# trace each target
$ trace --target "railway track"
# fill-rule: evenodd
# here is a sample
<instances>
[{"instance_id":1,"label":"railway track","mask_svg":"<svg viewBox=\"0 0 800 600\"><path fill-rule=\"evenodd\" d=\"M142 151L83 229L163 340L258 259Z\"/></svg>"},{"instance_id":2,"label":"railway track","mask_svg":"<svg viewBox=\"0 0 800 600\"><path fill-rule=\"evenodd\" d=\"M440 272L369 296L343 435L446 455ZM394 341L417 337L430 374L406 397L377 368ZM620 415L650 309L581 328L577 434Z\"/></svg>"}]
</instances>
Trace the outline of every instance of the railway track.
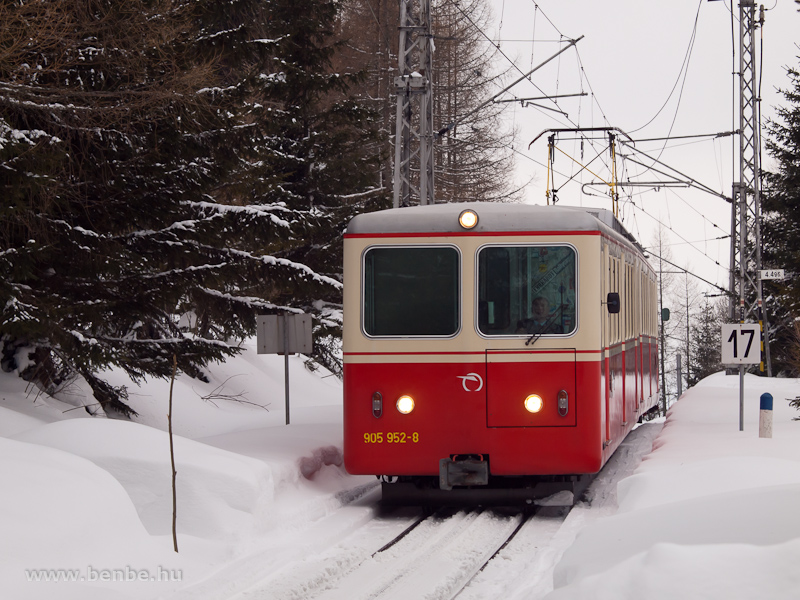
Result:
<instances>
[{"instance_id":1,"label":"railway track","mask_svg":"<svg viewBox=\"0 0 800 600\"><path fill-rule=\"evenodd\" d=\"M357 569L347 575L339 586L320 596L324 600L355 598L366 600L381 600L417 598L453 598L516 531L523 518L521 514L507 516L491 511L460 511L454 514L436 513L424 520L398 542L372 556ZM362 589L357 596L351 595L355 584Z\"/></svg>"},{"instance_id":2,"label":"railway track","mask_svg":"<svg viewBox=\"0 0 800 600\"><path fill-rule=\"evenodd\" d=\"M528 530L535 531L536 515L485 510L456 511L443 509L429 516L402 510L370 522L341 543L316 556L287 566L236 597L242 600L249 599L292 600L301 598L323 600L386 600L415 598L452 599L462 592L496 555L506 549L515 538Z\"/></svg>"}]
</instances>

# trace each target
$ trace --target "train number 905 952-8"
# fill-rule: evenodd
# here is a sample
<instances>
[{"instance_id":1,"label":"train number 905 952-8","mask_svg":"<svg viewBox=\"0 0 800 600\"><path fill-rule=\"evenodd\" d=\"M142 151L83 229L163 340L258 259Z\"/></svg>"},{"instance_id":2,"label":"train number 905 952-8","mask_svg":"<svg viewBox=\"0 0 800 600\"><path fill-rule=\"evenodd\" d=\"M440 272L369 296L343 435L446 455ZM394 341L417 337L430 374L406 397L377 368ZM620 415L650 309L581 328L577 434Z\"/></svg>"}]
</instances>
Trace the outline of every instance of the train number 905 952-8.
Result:
<instances>
[{"instance_id":1,"label":"train number 905 952-8","mask_svg":"<svg viewBox=\"0 0 800 600\"><path fill-rule=\"evenodd\" d=\"M415 443L419 442L419 433L417 432L410 433L402 432L379 432L377 433L364 433L364 442L368 444L381 444L385 443L394 444Z\"/></svg>"}]
</instances>

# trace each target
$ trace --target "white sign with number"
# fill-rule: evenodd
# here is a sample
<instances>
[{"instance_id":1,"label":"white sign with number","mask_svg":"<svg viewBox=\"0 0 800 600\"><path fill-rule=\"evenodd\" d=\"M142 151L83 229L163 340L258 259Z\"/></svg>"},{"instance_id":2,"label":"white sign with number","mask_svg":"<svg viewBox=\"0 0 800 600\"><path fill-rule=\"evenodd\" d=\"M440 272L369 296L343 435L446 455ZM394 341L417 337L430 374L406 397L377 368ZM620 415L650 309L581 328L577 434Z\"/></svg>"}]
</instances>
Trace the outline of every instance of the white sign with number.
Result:
<instances>
[{"instance_id":1,"label":"white sign with number","mask_svg":"<svg viewBox=\"0 0 800 600\"><path fill-rule=\"evenodd\" d=\"M772 269L768 270L760 270L759 272L761 280L780 280L785 279L785 273L784 269Z\"/></svg>"},{"instance_id":2,"label":"white sign with number","mask_svg":"<svg viewBox=\"0 0 800 600\"><path fill-rule=\"evenodd\" d=\"M759 324L722 324L722 347L721 356L723 365L738 364L758 364L761 360L761 333Z\"/></svg>"}]
</instances>

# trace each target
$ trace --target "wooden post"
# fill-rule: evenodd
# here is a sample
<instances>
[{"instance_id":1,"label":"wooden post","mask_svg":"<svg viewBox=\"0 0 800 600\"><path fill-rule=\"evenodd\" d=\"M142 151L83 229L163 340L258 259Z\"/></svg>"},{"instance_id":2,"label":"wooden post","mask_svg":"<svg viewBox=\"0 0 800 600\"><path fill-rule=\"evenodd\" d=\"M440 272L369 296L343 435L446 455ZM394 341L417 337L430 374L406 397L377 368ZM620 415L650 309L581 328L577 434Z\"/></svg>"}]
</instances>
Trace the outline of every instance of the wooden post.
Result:
<instances>
[{"instance_id":1,"label":"wooden post","mask_svg":"<svg viewBox=\"0 0 800 600\"><path fill-rule=\"evenodd\" d=\"M283 313L283 345L285 369L285 421L286 425L290 424L290 403L289 380L289 345L288 322L287 314Z\"/></svg>"},{"instance_id":2,"label":"wooden post","mask_svg":"<svg viewBox=\"0 0 800 600\"><path fill-rule=\"evenodd\" d=\"M172 497L173 503L172 530L174 550L178 554L178 547L176 526L177 516L176 474L172 426L173 389L177 368L177 358L175 354L173 356L173 369L170 387L168 417L168 428L170 447L170 451L172 474Z\"/></svg>"}]
</instances>

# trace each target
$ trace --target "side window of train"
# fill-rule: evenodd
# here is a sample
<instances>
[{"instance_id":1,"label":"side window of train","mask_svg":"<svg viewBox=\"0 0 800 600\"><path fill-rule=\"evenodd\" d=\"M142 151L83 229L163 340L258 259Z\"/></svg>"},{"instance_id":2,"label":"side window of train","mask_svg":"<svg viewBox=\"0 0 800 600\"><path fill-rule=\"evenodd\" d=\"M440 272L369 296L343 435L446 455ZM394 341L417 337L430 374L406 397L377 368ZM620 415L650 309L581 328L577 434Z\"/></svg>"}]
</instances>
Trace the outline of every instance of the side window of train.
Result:
<instances>
[{"instance_id":1,"label":"side window of train","mask_svg":"<svg viewBox=\"0 0 800 600\"><path fill-rule=\"evenodd\" d=\"M397 247L373 247L366 250L363 259L363 328L366 335L378 337L449 337L458 333L460 321L460 255L457 249L451 246L432 247L414 246Z\"/></svg>"},{"instance_id":2,"label":"side window of train","mask_svg":"<svg viewBox=\"0 0 800 600\"><path fill-rule=\"evenodd\" d=\"M528 336L535 333L558 335L569 335L577 328L576 309L577 257L574 247L563 245L534 245L528 246L485 246L478 251L478 331L485 336Z\"/></svg>"},{"instance_id":3,"label":"side window of train","mask_svg":"<svg viewBox=\"0 0 800 600\"><path fill-rule=\"evenodd\" d=\"M608 329L609 343L614 344L620 340L620 312L627 309L621 306L621 311L614 313L607 313L606 317L609 327ZM619 259L611 255L608 261L608 288L610 292L619 293L619 274L618 267ZM624 297L620 299L624 302Z\"/></svg>"}]
</instances>

